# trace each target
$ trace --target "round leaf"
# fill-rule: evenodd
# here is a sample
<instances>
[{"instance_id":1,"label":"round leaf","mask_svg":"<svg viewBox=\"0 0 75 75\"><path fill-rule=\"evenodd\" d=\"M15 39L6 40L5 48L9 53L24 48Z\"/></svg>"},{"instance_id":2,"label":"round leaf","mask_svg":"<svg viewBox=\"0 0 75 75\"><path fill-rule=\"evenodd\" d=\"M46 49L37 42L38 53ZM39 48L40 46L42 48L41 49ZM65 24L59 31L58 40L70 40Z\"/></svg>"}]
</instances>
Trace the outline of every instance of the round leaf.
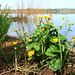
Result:
<instances>
[{"instance_id":1,"label":"round leaf","mask_svg":"<svg viewBox=\"0 0 75 75\"><path fill-rule=\"evenodd\" d=\"M59 59L53 58L49 63L49 68L53 70L54 71L55 71L59 70L62 66L61 60Z\"/></svg>"}]
</instances>

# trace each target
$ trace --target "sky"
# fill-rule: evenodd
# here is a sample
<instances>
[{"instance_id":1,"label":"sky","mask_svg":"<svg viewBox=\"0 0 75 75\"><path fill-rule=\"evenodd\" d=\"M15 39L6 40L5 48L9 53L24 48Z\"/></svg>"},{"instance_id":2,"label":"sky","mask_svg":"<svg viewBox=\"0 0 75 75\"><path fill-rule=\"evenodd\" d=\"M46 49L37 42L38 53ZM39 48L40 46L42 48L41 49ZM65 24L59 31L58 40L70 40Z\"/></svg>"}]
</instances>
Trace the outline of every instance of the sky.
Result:
<instances>
[{"instance_id":1,"label":"sky","mask_svg":"<svg viewBox=\"0 0 75 75\"><path fill-rule=\"evenodd\" d=\"M7 4L7 8L16 9L18 9L18 5L21 10L22 6L22 1L23 1L23 8L26 9L31 7L32 8L41 8L45 9L49 8L53 9L58 8L75 8L75 0L5 0L0 0L1 8L2 9L4 9Z\"/></svg>"}]
</instances>

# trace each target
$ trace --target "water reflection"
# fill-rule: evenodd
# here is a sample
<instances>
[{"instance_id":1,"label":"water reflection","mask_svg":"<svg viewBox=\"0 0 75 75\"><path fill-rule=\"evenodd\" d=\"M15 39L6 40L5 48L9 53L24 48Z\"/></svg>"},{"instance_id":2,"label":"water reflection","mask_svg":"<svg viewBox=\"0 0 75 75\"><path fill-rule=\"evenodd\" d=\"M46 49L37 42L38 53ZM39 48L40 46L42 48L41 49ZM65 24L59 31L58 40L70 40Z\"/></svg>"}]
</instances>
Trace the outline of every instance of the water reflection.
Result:
<instances>
[{"instance_id":1,"label":"water reflection","mask_svg":"<svg viewBox=\"0 0 75 75\"><path fill-rule=\"evenodd\" d=\"M36 29L36 25L33 23L33 19L36 15L34 14L33 15L26 15L26 14L24 14L24 17L25 15L27 16L28 20L27 24L24 20L23 22L12 22L11 26L10 26L9 30L11 30L13 27L14 29L18 29L19 30L19 28L23 30L21 30L21 33L23 37L23 32L25 30L27 32L27 35L34 33L35 29ZM75 21L74 21L75 20L75 14L53 14L53 16L52 16L52 21L55 24L56 28L57 28L62 25L62 23L63 22L62 19L60 18L65 17L65 19L64 19L64 25L66 23L66 20L68 20L68 23L74 23L75 24ZM69 42L72 39L72 36L75 36L75 25L74 25L71 27L72 32L71 31L67 34L66 38L68 39ZM62 29L60 33L63 35L67 32L68 27L70 27L68 25ZM16 33L12 31L8 33L8 35L15 36L15 37L18 37ZM38 16L48 16L49 14L44 14L44 15L39 14L37 15L37 18ZM13 17L16 16L16 14L13 14ZM20 33L20 31L17 32ZM16 26L16 27L15 26ZM14 27L15 27L15 28Z\"/></svg>"}]
</instances>

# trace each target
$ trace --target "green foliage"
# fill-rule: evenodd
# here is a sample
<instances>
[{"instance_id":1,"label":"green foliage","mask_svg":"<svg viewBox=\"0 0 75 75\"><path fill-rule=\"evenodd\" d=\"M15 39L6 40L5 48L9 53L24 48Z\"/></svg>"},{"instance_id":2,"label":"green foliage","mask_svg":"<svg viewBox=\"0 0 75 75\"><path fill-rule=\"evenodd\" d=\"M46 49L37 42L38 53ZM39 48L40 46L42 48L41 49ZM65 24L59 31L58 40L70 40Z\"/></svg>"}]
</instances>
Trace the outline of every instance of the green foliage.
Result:
<instances>
[{"instance_id":1,"label":"green foliage","mask_svg":"<svg viewBox=\"0 0 75 75\"><path fill-rule=\"evenodd\" d=\"M32 34L27 37L31 37L29 38L33 40L31 42L27 41L25 41L29 44L26 46L27 51L31 50L32 49L36 50L35 51L35 55L34 53L35 59L38 59L38 61L49 63L49 68L53 70L54 71L60 70L65 63L65 61L66 61L69 49L67 44L68 44L66 37L66 35L62 35L59 33L61 28L59 30L55 28L55 27L54 23L50 22L50 23L43 25L45 26L39 26L41 25L37 26L37 30L36 28L35 33ZM65 54L67 55L64 55Z\"/></svg>"},{"instance_id":2,"label":"green foliage","mask_svg":"<svg viewBox=\"0 0 75 75\"><path fill-rule=\"evenodd\" d=\"M49 20L50 17L45 18L45 19L47 22L47 24L44 24L42 27L42 17L39 17L39 19L38 26L36 23L37 28L34 33L26 36L25 34L23 37L24 39L29 38L29 39L24 41L25 45L23 44L19 47L25 47L26 45L25 58L25 62L26 60L26 55L28 56L28 60L34 59L35 60L36 60L43 68L44 64L48 63L49 64L49 68L53 70L53 71L57 71L60 70L61 74L62 75L63 67L65 67L65 64L68 62L67 59L69 55L68 56L69 49L68 45L71 45L70 42L68 42L66 38L66 34L70 31L70 28L68 29L65 35L61 35L60 33L61 29L67 25L67 22L66 25L62 24L63 25L58 28L59 29L55 28L54 22L53 24L51 19Z\"/></svg>"},{"instance_id":3,"label":"green foliage","mask_svg":"<svg viewBox=\"0 0 75 75\"><path fill-rule=\"evenodd\" d=\"M8 57L7 53L6 53L6 48L5 49L4 51L1 46L2 46L3 43L6 35L7 33L11 23L11 19L6 16L8 16L8 11L7 14L5 14L2 11L0 15L0 54L2 54L3 52L5 59L4 61L6 60L7 63L9 64ZM6 47L6 46L5 47ZM0 60L1 60L1 59Z\"/></svg>"},{"instance_id":4,"label":"green foliage","mask_svg":"<svg viewBox=\"0 0 75 75\"><path fill-rule=\"evenodd\" d=\"M0 39L7 33L11 23L11 19L7 17L8 15L8 13L4 15L2 12L0 15Z\"/></svg>"},{"instance_id":5,"label":"green foliage","mask_svg":"<svg viewBox=\"0 0 75 75\"><path fill-rule=\"evenodd\" d=\"M62 63L60 59L53 58L49 63L49 68L50 68L54 71L60 70L59 69L62 67Z\"/></svg>"}]
</instances>

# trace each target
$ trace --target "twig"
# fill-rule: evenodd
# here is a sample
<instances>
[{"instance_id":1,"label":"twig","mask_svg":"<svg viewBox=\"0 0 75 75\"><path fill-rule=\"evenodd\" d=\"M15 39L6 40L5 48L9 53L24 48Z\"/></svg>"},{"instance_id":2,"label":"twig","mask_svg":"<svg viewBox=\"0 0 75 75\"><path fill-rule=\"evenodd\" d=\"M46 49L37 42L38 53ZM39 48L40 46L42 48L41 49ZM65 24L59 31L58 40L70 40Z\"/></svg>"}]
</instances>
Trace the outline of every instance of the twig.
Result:
<instances>
[{"instance_id":1,"label":"twig","mask_svg":"<svg viewBox=\"0 0 75 75\"><path fill-rule=\"evenodd\" d=\"M7 74L16 69L14 68L9 71L4 72L0 74L1 75Z\"/></svg>"},{"instance_id":2,"label":"twig","mask_svg":"<svg viewBox=\"0 0 75 75\"><path fill-rule=\"evenodd\" d=\"M49 66L46 66L46 67L41 74L42 75L43 75L43 73L47 70Z\"/></svg>"}]
</instances>

